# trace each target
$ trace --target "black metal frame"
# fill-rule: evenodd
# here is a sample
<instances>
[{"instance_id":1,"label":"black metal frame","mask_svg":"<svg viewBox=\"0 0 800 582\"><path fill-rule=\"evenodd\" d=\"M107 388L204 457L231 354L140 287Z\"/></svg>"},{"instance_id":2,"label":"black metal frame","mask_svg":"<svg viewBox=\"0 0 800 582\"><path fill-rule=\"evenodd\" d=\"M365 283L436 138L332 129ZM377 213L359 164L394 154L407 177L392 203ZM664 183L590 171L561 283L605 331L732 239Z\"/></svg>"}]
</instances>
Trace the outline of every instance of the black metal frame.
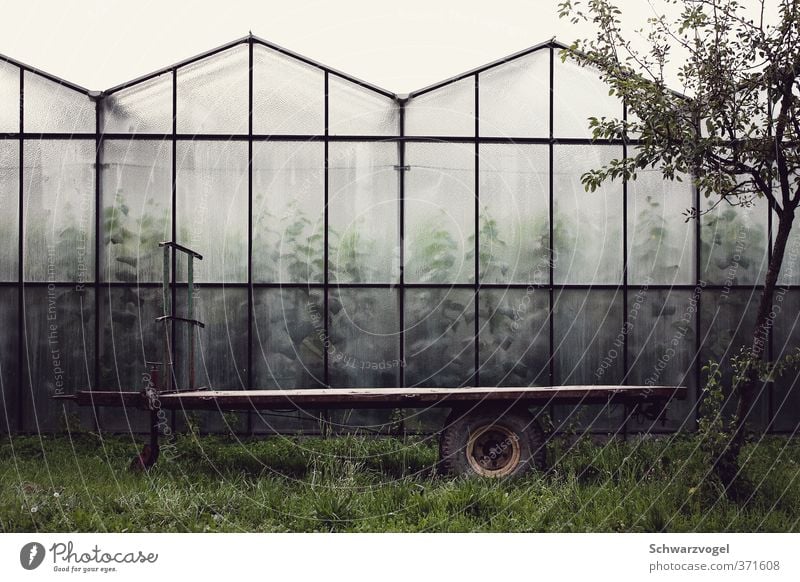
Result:
<instances>
[{"instance_id":1,"label":"black metal frame","mask_svg":"<svg viewBox=\"0 0 800 582\"><path fill-rule=\"evenodd\" d=\"M555 285L554 280L553 220L554 198L554 146L559 145L621 145L624 153L636 140L594 140L587 138L559 138L554 135L555 51L566 48L554 39L414 92L407 96L400 96L251 35L99 93L95 93L3 56L0 59L18 67L20 72L20 100L19 133L0 133L0 139L19 140L19 216L18 281L0 282L0 288L13 287L18 290L18 374L17 429L24 428L25 344L25 287L73 287L75 282L24 281L23 259L24 231L24 140L94 140L96 147L95 198L94 299L95 314L94 330L95 356L92 386L100 387L100 294L103 288L132 287L129 282L101 281L102 152L104 140L170 140L172 153L171 184L171 220L172 240L177 240L177 141L246 141L248 145L248 253L246 281L224 286L248 290L248 319L247 378L249 386L253 386L253 338L255 291L264 288L293 288L318 289L323 292L323 321L325 337L329 337L329 295L334 288L398 289L400 333L399 350L400 361L405 363L405 290L422 288L443 289L472 289L475 314L473 335L474 367L471 383L480 386L480 294L482 289L527 289L529 284L481 284L479 259L480 175L480 148L482 144L540 144L548 147L550 241L548 282L532 286L547 291L549 299L548 332L549 347L548 376L550 384L555 384L554 313L558 293L563 289L612 289L622 294L623 316L622 326L627 315L629 285L627 269L628 239L627 208L627 183L623 182L623 277L619 284L595 285ZM399 169L406 168L405 143L420 142L475 144L474 194L475 248L474 282L461 284L408 283L405 279L405 175L399 171L399 228L400 260L399 281L394 283L336 283L329 280L328 232L329 228L329 144L335 142L397 142ZM260 283L253 280L253 188L252 184L253 142L318 141L324 143L324 280L320 283ZM324 72L324 132L320 135L266 135L253 133L253 86L254 48L258 44L319 69ZM178 69L243 44L248 46L248 134L179 134L177 130ZM547 138L513 138L480 136L480 74L536 51L549 51L549 130ZM26 73L36 74L83 94L95 102L95 133L25 133L24 80ZM103 133L102 107L105 97L165 74L172 75L172 125L170 133ZM406 104L416 97L468 78L474 79L475 124L473 136L407 136L405 132ZM330 135L329 82L332 75L393 100L400 111L397 136ZM701 284L701 225L697 220L694 235L694 283L679 285L649 285L650 289L691 291ZM696 385L700 386L701 292L695 316L695 349L693 365ZM762 285L705 285L705 289L760 289ZM172 301L175 306L177 289L184 285L176 280L175 255L172 260ZM330 365L327 350L323 350L324 386L330 386ZM629 376L628 340L625 336L623 351L624 378ZM773 395L770 388L768 409L770 423L774 422ZM403 364L399 371L399 386L406 386L405 369ZM159 282L136 283L136 287L159 288ZM768 236L771 244L772 216L768 210ZM205 288L219 288L222 284L204 283ZM695 202L699 208L700 196L695 187ZM248 417L248 430L253 431L251 413ZM175 346L175 326L170 335ZM789 285L789 289L800 289L800 285Z\"/></svg>"}]
</instances>

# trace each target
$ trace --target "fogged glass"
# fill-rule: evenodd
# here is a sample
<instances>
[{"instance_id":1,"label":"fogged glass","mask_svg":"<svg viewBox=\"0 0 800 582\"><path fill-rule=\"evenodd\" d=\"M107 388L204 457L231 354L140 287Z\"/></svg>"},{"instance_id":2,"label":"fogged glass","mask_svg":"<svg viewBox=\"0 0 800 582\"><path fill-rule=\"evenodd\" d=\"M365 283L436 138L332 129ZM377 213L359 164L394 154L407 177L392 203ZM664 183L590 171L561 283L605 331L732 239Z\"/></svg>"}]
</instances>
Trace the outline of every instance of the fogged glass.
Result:
<instances>
[{"instance_id":1,"label":"fogged glass","mask_svg":"<svg viewBox=\"0 0 800 582\"><path fill-rule=\"evenodd\" d=\"M729 388L731 384L732 372L729 359L738 354L741 348L751 346L754 332L759 298L759 293L748 290L721 290L704 290L701 299L701 343L700 360L704 365L709 359L722 364L723 382L727 396L724 411L733 414L736 408L736 397L731 397ZM766 397L759 399L752 419L762 422L766 411ZM766 396L765 389L761 397Z\"/></svg>"},{"instance_id":2,"label":"fogged glass","mask_svg":"<svg viewBox=\"0 0 800 582\"><path fill-rule=\"evenodd\" d=\"M410 99L405 107L405 135L440 136L475 136L475 78L471 76L462 80L448 84L443 87Z\"/></svg>"},{"instance_id":3,"label":"fogged glass","mask_svg":"<svg viewBox=\"0 0 800 582\"><path fill-rule=\"evenodd\" d=\"M247 372L248 304L246 288L210 287L201 287L195 296L194 305L195 310L194 317L205 323L205 328L199 329L193 326L176 323L177 376L179 389L189 388L189 334L195 333L195 388L205 387L211 390L241 390L247 388ZM225 432L246 429L246 414L224 414L220 410L201 413L187 411L181 420L191 425L194 421L202 431ZM179 316L188 317L185 287L177 290L177 309Z\"/></svg>"},{"instance_id":4,"label":"fogged glass","mask_svg":"<svg viewBox=\"0 0 800 582\"><path fill-rule=\"evenodd\" d=\"M19 68L4 61L0 61L0 132L16 133L20 131L20 72Z\"/></svg>"},{"instance_id":5,"label":"fogged glass","mask_svg":"<svg viewBox=\"0 0 800 582\"><path fill-rule=\"evenodd\" d=\"M190 353L188 344L191 330L195 329L195 386L219 390L237 390L247 387L247 345L248 305L246 288L204 286L196 290L194 298L194 318L205 323L205 329L175 323L178 336L178 375L180 387L188 387L189 374L188 357ZM185 286L177 289L177 315L188 317L188 300Z\"/></svg>"},{"instance_id":6,"label":"fogged glass","mask_svg":"<svg viewBox=\"0 0 800 582\"><path fill-rule=\"evenodd\" d=\"M248 134L249 52L246 44L241 44L223 52L177 69L177 133L207 133Z\"/></svg>"},{"instance_id":7,"label":"fogged glass","mask_svg":"<svg viewBox=\"0 0 800 582\"><path fill-rule=\"evenodd\" d=\"M554 327L555 379L558 384L612 384L620 382L623 374L623 352L621 343L617 342L623 329L622 293L611 290L560 290L555 294L554 317Z\"/></svg>"},{"instance_id":8,"label":"fogged glass","mask_svg":"<svg viewBox=\"0 0 800 582\"><path fill-rule=\"evenodd\" d=\"M0 281L16 281L18 277L19 245L19 142L15 140L1 140L0 145Z\"/></svg>"},{"instance_id":9,"label":"fogged glass","mask_svg":"<svg viewBox=\"0 0 800 582\"><path fill-rule=\"evenodd\" d=\"M606 164L613 159L622 158L622 149L618 147L565 145L554 147L554 222L553 226L554 248L554 279L556 284L616 284L622 281L623 253L623 200L622 185L620 181L608 182L594 192L587 192L581 182L581 175L589 170Z\"/></svg>"},{"instance_id":10,"label":"fogged glass","mask_svg":"<svg viewBox=\"0 0 800 582\"><path fill-rule=\"evenodd\" d=\"M686 211L695 206L691 178L684 175L681 182L666 180L660 170L646 169L638 173L637 179L628 182L628 284L690 284L694 281L695 233L695 220L686 220Z\"/></svg>"},{"instance_id":11,"label":"fogged glass","mask_svg":"<svg viewBox=\"0 0 800 582\"><path fill-rule=\"evenodd\" d=\"M549 155L547 145L504 145L482 145L479 150L480 198L479 238L480 252L480 274L482 283L530 283L545 284L549 282L550 245L549 240Z\"/></svg>"},{"instance_id":12,"label":"fogged glass","mask_svg":"<svg viewBox=\"0 0 800 582\"><path fill-rule=\"evenodd\" d=\"M750 206L733 206L723 201L711 210L712 205L720 199L712 197L701 200L701 207L708 212L702 216L700 266L701 278L709 283L723 285L747 285L763 283L767 265L767 222L768 206L763 198L756 198Z\"/></svg>"},{"instance_id":13,"label":"fogged glass","mask_svg":"<svg viewBox=\"0 0 800 582\"><path fill-rule=\"evenodd\" d=\"M795 352L800 344L800 290L791 290L779 295L782 299L773 303L781 307L775 319L775 325L773 335L773 357L777 360ZM782 375L776 378L773 397L773 412L775 420L772 428L777 431L796 431L800 423L797 412L800 408L800 370L790 368Z\"/></svg>"},{"instance_id":14,"label":"fogged glass","mask_svg":"<svg viewBox=\"0 0 800 582\"><path fill-rule=\"evenodd\" d=\"M24 75L24 131L30 133L95 133L96 104L86 95L36 74L26 71Z\"/></svg>"},{"instance_id":15,"label":"fogged glass","mask_svg":"<svg viewBox=\"0 0 800 582\"><path fill-rule=\"evenodd\" d=\"M254 297L253 378L254 388L263 389L271 388L286 389L321 387L324 383L323 354L323 344L325 332L322 291L297 288L256 289Z\"/></svg>"},{"instance_id":16,"label":"fogged glass","mask_svg":"<svg viewBox=\"0 0 800 582\"><path fill-rule=\"evenodd\" d=\"M399 308L397 291L392 289L352 289L338 288L330 291L329 304L329 332L330 336L329 359L331 385L335 387L397 387L399 380Z\"/></svg>"},{"instance_id":17,"label":"fogged glass","mask_svg":"<svg viewBox=\"0 0 800 582\"><path fill-rule=\"evenodd\" d=\"M545 289L482 289L480 295L480 381L482 386L524 386L549 384L549 292Z\"/></svg>"},{"instance_id":18,"label":"fogged glass","mask_svg":"<svg viewBox=\"0 0 800 582\"><path fill-rule=\"evenodd\" d=\"M256 43L254 47L253 98L253 132L257 134L311 134L320 135L324 133L324 117L325 97L324 72L320 69L279 53Z\"/></svg>"},{"instance_id":19,"label":"fogged glass","mask_svg":"<svg viewBox=\"0 0 800 582\"><path fill-rule=\"evenodd\" d=\"M62 287L27 287L24 292L25 310L25 364L23 396L24 425L27 430L46 431L65 430L64 406L51 398L57 394L65 394L91 389L94 366L94 326L95 308L93 291L87 288L77 291L74 286ZM92 427L94 415L91 409L82 409L79 413L84 428Z\"/></svg>"},{"instance_id":20,"label":"fogged glass","mask_svg":"<svg viewBox=\"0 0 800 582\"><path fill-rule=\"evenodd\" d=\"M177 142L177 216L178 242L204 255L202 261L195 261L195 280L201 282L247 282L248 194L247 144L243 142ZM186 262L180 253L178 279L186 280Z\"/></svg>"},{"instance_id":21,"label":"fogged glass","mask_svg":"<svg viewBox=\"0 0 800 582\"><path fill-rule=\"evenodd\" d=\"M696 400L694 363L696 319L699 295L692 290L662 290L643 287L630 287L628 295L628 311L626 315L626 333L628 344L628 359L629 371L626 383L649 386L685 386L691 389L685 400L677 400L670 403L667 416L669 429L692 430L693 406ZM643 430L658 430L662 423L644 419L636 425Z\"/></svg>"},{"instance_id":22,"label":"fogged glass","mask_svg":"<svg viewBox=\"0 0 800 582\"><path fill-rule=\"evenodd\" d=\"M562 290L555 293L554 302L554 384L559 385L613 385L621 383L624 374L622 293L610 290ZM561 430L574 425L580 429L617 430L624 419L622 407L576 403L568 405L554 405L553 410L556 429Z\"/></svg>"},{"instance_id":23,"label":"fogged glass","mask_svg":"<svg viewBox=\"0 0 800 582\"><path fill-rule=\"evenodd\" d=\"M479 74L479 92L480 122L479 131L481 136L531 137L549 137L550 55L548 49L542 49L528 55L514 59L509 62L492 68Z\"/></svg>"},{"instance_id":24,"label":"fogged glass","mask_svg":"<svg viewBox=\"0 0 800 582\"><path fill-rule=\"evenodd\" d=\"M18 412L19 380L18 368L19 340L17 332L20 313L18 305L18 290L13 288L0 288L0 329L4 330L0 337L0 435L18 429Z\"/></svg>"},{"instance_id":25,"label":"fogged glass","mask_svg":"<svg viewBox=\"0 0 800 582\"><path fill-rule=\"evenodd\" d=\"M410 282L462 283L474 281L475 212L474 183L475 154L473 144L442 144L408 143L406 147L406 163L410 168L405 177L405 281Z\"/></svg>"},{"instance_id":26,"label":"fogged glass","mask_svg":"<svg viewBox=\"0 0 800 582\"><path fill-rule=\"evenodd\" d=\"M95 196L95 143L91 140L25 140L24 147L24 276L27 281L74 281L80 283L94 279Z\"/></svg>"},{"instance_id":27,"label":"fogged glass","mask_svg":"<svg viewBox=\"0 0 800 582\"><path fill-rule=\"evenodd\" d=\"M601 80L597 71L589 67L583 67L568 59L564 63L557 54L554 63L554 125L553 132L555 137L590 138L592 134L589 117L613 119L622 119L623 111L621 101L615 96L609 96L610 87Z\"/></svg>"},{"instance_id":28,"label":"fogged glass","mask_svg":"<svg viewBox=\"0 0 800 582\"><path fill-rule=\"evenodd\" d=\"M253 188L253 279L258 282L322 282L324 269L324 180L325 176L324 145L319 142L262 142L253 144L253 167L252 172Z\"/></svg>"},{"instance_id":29,"label":"fogged glass","mask_svg":"<svg viewBox=\"0 0 800 582\"><path fill-rule=\"evenodd\" d=\"M432 386L455 387L470 384L475 369L474 332L475 310L474 291L465 289L405 289L405 357L406 365L405 378L408 386Z\"/></svg>"},{"instance_id":30,"label":"fogged glass","mask_svg":"<svg viewBox=\"0 0 800 582\"><path fill-rule=\"evenodd\" d=\"M108 133L172 133L173 110L172 89L172 73L168 72L113 93L102 100L103 106L103 132Z\"/></svg>"},{"instance_id":31,"label":"fogged glass","mask_svg":"<svg viewBox=\"0 0 800 582\"><path fill-rule=\"evenodd\" d=\"M329 255L331 280L339 282L393 282L399 279L399 181L396 166L398 162L397 145L390 143L330 143L329 148Z\"/></svg>"},{"instance_id":32,"label":"fogged glass","mask_svg":"<svg viewBox=\"0 0 800 582\"><path fill-rule=\"evenodd\" d=\"M399 135L399 111L394 101L388 97L334 75L329 75L329 131L331 135Z\"/></svg>"},{"instance_id":33,"label":"fogged glass","mask_svg":"<svg viewBox=\"0 0 800 582\"><path fill-rule=\"evenodd\" d=\"M101 274L104 280L156 282L163 279L163 250L157 246L159 242L171 239L171 164L172 142L143 140L127 141L105 140L103 144L102 161L102 191L103 213L101 224L103 229L102 262Z\"/></svg>"},{"instance_id":34,"label":"fogged glass","mask_svg":"<svg viewBox=\"0 0 800 582\"><path fill-rule=\"evenodd\" d=\"M150 362L161 362L164 358L164 324L155 322L155 318L164 315L161 288L103 287L101 291L99 316L101 332L99 350L100 376L99 389L115 391L138 391L147 387L151 381L155 387L157 379L153 377ZM140 431L149 430L149 414L133 407L125 408L109 407L101 410L101 425L104 430L118 432ZM166 389L166 382L159 385L160 389ZM158 366L158 375L162 374L162 368Z\"/></svg>"}]
</instances>

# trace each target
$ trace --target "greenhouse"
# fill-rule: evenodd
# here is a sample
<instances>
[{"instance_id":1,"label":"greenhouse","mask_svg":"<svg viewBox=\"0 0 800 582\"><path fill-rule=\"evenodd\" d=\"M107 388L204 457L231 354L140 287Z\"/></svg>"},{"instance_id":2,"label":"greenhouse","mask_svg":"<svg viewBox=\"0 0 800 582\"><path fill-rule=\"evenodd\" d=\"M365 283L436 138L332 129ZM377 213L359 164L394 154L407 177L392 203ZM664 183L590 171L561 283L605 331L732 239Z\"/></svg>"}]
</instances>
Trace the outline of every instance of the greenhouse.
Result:
<instances>
[{"instance_id":1,"label":"greenhouse","mask_svg":"<svg viewBox=\"0 0 800 582\"><path fill-rule=\"evenodd\" d=\"M588 117L623 117L625 110L593 72L560 57L561 45L552 40L407 95L392 93L250 35L201 55L105 91L90 91L6 57L0 57L0 282L2 431L59 431L75 419L87 427L110 432L147 431L147 414L134 409L85 409L73 420L52 396L86 389L139 390L163 353L156 317L161 316L162 241L174 241L203 253L195 267L195 316L206 324L196 335L197 385L226 390L367 387L553 386L577 384L688 385L690 398L671 405L664 422L628 415L623 406L551 406L547 411L556 429L579 425L596 432L693 430L703 363L729 357L751 338L755 308L767 264L773 219L765 203L738 209L721 204L697 220L686 220L685 210L709 205L689 180L665 181L658 169L586 193L580 175L634 148L637 140L592 140ZM314 414L253 412L173 414L176 431L190 424L211 432L317 432L321 427ZM778 357L800 341L794 321L800 306L799 237L792 239L779 281L782 310L770 332L770 356ZM429 432L438 411L347 410L327 415L335 430L390 431L400 418L406 431ZM800 393L793 376L770 382L760 395L758 421L773 433L796 430ZM183 384L190 331L175 325L176 384ZM172 302L185 312L186 265L179 258L171 271Z\"/></svg>"}]
</instances>

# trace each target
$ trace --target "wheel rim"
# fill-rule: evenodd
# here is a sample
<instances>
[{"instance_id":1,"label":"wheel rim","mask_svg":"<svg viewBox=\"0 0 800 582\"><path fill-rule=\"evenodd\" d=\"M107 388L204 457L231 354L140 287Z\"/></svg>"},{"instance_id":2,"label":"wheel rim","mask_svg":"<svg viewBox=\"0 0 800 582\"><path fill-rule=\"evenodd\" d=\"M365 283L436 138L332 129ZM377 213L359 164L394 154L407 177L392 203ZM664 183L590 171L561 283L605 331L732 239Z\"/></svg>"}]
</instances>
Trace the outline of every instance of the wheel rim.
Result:
<instances>
[{"instance_id":1,"label":"wheel rim","mask_svg":"<svg viewBox=\"0 0 800 582\"><path fill-rule=\"evenodd\" d=\"M492 424L478 428L470 434L466 449L467 458L472 469L479 475L487 477L503 477L513 472L519 464L521 455L519 439L514 432L500 425Z\"/></svg>"}]
</instances>

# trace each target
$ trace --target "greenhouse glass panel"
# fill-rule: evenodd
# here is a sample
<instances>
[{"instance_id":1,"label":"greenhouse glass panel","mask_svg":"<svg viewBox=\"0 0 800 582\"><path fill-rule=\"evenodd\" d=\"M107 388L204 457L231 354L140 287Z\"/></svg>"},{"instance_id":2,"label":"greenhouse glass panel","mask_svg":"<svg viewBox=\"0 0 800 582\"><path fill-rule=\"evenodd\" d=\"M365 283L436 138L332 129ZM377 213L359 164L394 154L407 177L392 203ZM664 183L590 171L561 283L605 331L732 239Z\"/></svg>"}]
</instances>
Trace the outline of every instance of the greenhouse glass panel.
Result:
<instances>
[{"instance_id":1,"label":"greenhouse glass panel","mask_svg":"<svg viewBox=\"0 0 800 582\"><path fill-rule=\"evenodd\" d=\"M393 289L355 289L339 288L330 291L329 304L329 323L330 345L328 349L331 386L337 387L392 387L398 385L400 365L399 354L399 315L398 292Z\"/></svg>"},{"instance_id":2,"label":"greenhouse glass panel","mask_svg":"<svg viewBox=\"0 0 800 582\"><path fill-rule=\"evenodd\" d=\"M230 141L192 141L177 143L177 216L178 242L202 254L204 260L195 262L195 280L199 282L246 282L248 257L248 172L247 143ZM180 280L185 280L186 267L184 257L180 255L178 263Z\"/></svg>"},{"instance_id":3,"label":"greenhouse glass panel","mask_svg":"<svg viewBox=\"0 0 800 582\"><path fill-rule=\"evenodd\" d=\"M18 281L19 245L19 140L0 140L0 281Z\"/></svg>"},{"instance_id":4,"label":"greenhouse glass panel","mask_svg":"<svg viewBox=\"0 0 800 582\"><path fill-rule=\"evenodd\" d=\"M5 330L0 336L0 434L6 433L20 429L18 418L19 375L18 371L19 339L15 331L18 330L20 312L18 306L18 290L11 288L0 288L0 329Z\"/></svg>"},{"instance_id":5,"label":"greenhouse glass panel","mask_svg":"<svg viewBox=\"0 0 800 582\"><path fill-rule=\"evenodd\" d=\"M724 201L711 208L720 199L704 198L701 207L707 211L702 217L701 228L701 242L702 248L700 258L701 278L708 283L727 286L736 285L752 285L762 283L767 267L767 229L768 211L766 201L762 198L757 198L750 207L734 207Z\"/></svg>"},{"instance_id":6,"label":"greenhouse glass panel","mask_svg":"<svg viewBox=\"0 0 800 582\"><path fill-rule=\"evenodd\" d=\"M621 182L608 182L594 192L587 192L581 182L581 175L590 169L622 157L622 148L611 146L566 145L554 147L554 222L553 226L554 250L554 278L556 284L617 284L622 282L623 260L623 189Z\"/></svg>"},{"instance_id":7,"label":"greenhouse glass panel","mask_svg":"<svg viewBox=\"0 0 800 582\"><path fill-rule=\"evenodd\" d=\"M158 282L162 280L163 270L163 252L158 246L159 241L171 240L171 203L172 181L171 172L172 144L168 141L134 140L104 140L102 154L102 180L101 184L103 211L101 226L103 234L101 275L105 281L146 282Z\"/></svg>"},{"instance_id":8,"label":"greenhouse glass panel","mask_svg":"<svg viewBox=\"0 0 800 582\"><path fill-rule=\"evenodd\" d=\"M724 411L733 414L736 408L736 398L731 396L730 391L732 372L726 362L739 353L740 347L751 346L760 292L756 290L724 290L704 290L701 299L701 343L700 356L703 363L712 360L723 364L723 385L726 389L726 399ZM766 420L767 404L766 391L759 388L761 395L752 416L754 422L762 423Z\"/></svg>"},{"instance_id":9,"label":"greenhouse glass panel","mask_svg":"<svg viewBox=\"0 0 800 582\"><path fill-rule=\"evenodd\" d=\"M657 385L686 386L691 390L686 400L670 403L667 428L687 430L692 428L694 400L696 396L694 359L696 322L699 295L690 290L676 289L667 290L642 287L638 289L629 288L628 307L626 322L629 373L626 380L629 384L653 386ZM658 430L661 423L647 420L638 427L645 430Z\"/></svg>"},{"instance_id":10,"label":"greenhouse glass panel","mask_svg":"<svg viewBox=\"0 0 800 582\"><path fill-rule=\"evenodd\" d=\"M407 282L446 283L474 283L475 225L475 145L410 143L406 146L406 163L409 167L405 180L405 277Z\"/></svg>"},{"instance_id":11,"label":"greenhouse glass panel","mask_svg":"<svg viewBox=\"0 0 800 582\"><path fill-rule=\"evenodd\" d=\"M480 146L479 155L480 228L479 235L480 255L479 270L482 283L526 283L545 284L549 283L550 259L549 208L549 156L548 145L526 145L496 144Z\"/></svg>"},{"instance_id":12,"label":"greenhouse glass panel","mask_svg":"<svg viewBox=\"0 0 800 582\"><path fill-rule=\"evenodd\" d=\"M253 132L257 134L272 134L322 135L325 130L325 92L324 71L301 61L284 55L256 43L253 48L254 69L253 74Z\"/></svg>"},{"instance_id":13,"label":"greenhouse glass panel","mask_svg":"<svg viewBox=\"0 0 800 582\"><path fill-rule=\"evenodd\" d=\"M24 276L26 281L71 281L82 283L94 279L95 196L95 142L87 140L25 140L24 148L23 198L25 202L24 213Z\"/></svg>"},{"instance_id":14,"label":"greenhouse glass panel","mask_svg":"<svg viewBox=\"0 0 800 582\"><path fill-rule=\"evenodd\" d=\"M253 201L253 279L257 282L322 282L324 270L324 199L325 167L324 144L317 142L269 142L253 143L252 181Z\"/></svg>"},{"instance_id":15,"label":"greenhouse glass panel","mask_svg":"<svg viewBox=\"0 0 800 582\"><path fill-rule=\"evenodd\" d=\"M405 339L406 383L410 386L432 386L453 387L469 385L473 379L475 368L474 327L475 315L475 295L472 290L460 289L406 289L405 294Z\"/></svg>"},{"instance_id":16,"label":"greenhouse glass panel","mask_svg":"<svg viewBox=\"0 0 800 582\"><path fill-rule=\"evenodd\" d=\"M96 123L96 104L87 95L36 74L26 71L24 75L24 131L28 133L95 133Z\"/></svg>"},{"instance_id":17,"label":"greenhouse glass panel","mask_svg":"<svg viewBox=\"0 0 800 582\"><path fill-rule=\"evenodd\" d=\"M609 96L609 87L601 80L597 71L589 67L583 67L570 60L563 62L557 55L554 61L554 98L553 135L557 138L592 138L589 118L623 119L623 110L621 101L614 96Z\"/></svg>"},{"instance_id":18,"label":"greenhouse glass panel","mask_svg":"<svg viewBox=\"0 0 800 582\"><path fill-rule=\"evenodd\" d=\"M557 385L602 385L622 383L624 374L623 311L621 292L608 290L573 290L560 290L554 297L554 380ZM618 430L624 421L622 406L588 405L576 405L554 405L553 410L556 429L560 430L572 425L597 430Z\"/></svg>"},{"instance_id":19,"label":"greenhouse glass panel","mask_svg":"<svg viewBox=\"0 0 800 582\"><path fill-rule=\"evenodd\" d=\"M536 137L545 138L550 135L550 51L545 48L494 67L479 74L479 113L480 119L479 132L481 136L526 137Z\"/></svg>"},{"instance_id":20,"label":"greenhouse glass panel","mask_svg":"<svg viewBox=\"0 0 800 582\"><path fill-rule=\"evenodd\" d=\"M100 389L124 391L139 390L145 387L153 362L163 361L163 324L155 322L155 318L164 314L160 288L126 287L104 287L100 293L100 309L99 313L101 334L98 349L100 378L99 383ZM149 417L146 412L132 408L105 408L100 411L101 426L105 431L124 432L141 432L148 429Z\"/></svg>"},{"instance_id":21,"label":"greenhouse glass panel","mask_svg":"<svg viewBox=\"0 0 800 582\"><path fill-rule=\"evenodd\" d=\"M495 386L528 386L549 384L549 292L545 289L482 289L480 295L480 385Z\"/></svg>"},{"instance_id":22,"label":"greenhouse glass panel","mask_svg":"<svg viewBox=\"0 0 800 582\"><path fill-rule=\"evenodd\" d=\"M64 394L92 388L92 372L94 364L94 292L90 289L75 290L75 286L65 287L27 287L24 292L25 358L23 397L23 417L26 426L38 431L47 432L65 429L64 405L52 399L55 394ZM94 413L89 409L80 409L81 426L86 429L94 427Z\"/></svg>"},{"instance_id":23,"label":"greenhouse glass panel","mask_svg":"<svg viewBox=\"0 0 800 582\"><path fill-rule=\"evenodd\" d=\"M191 333L195 333L195 386L216 390L240 390L248 387L247 374L248 344L248 292L246 288L204 286L194 295L195 318L205 323L205 328L199 331L193 326L184 325L177 327L176 353L190 355L189 342ZM184 421L190 426L195 423L202 431L229 433L237 429L243 429L246 422L246 414L225 415L220 411L199 413L186 411ZM179 387L189 387L188 361L179 362L176 370ZM180 288L177 294L177 313L187 318L187 310L185 288Z\"/></svg>"},{"instance_id":24,"label":"greenhouse glass panel","mask_svg":"<svg viewBox=\"0 0 800 582\"><path fill-rule=\"evenodd\" d=\"M628 242L628 284L690 284L694 281L695 247L695 220L686 220L686 212L695 206L693 187L690 177L682 175L682 182L666 180L660 171L648 169L639 172L637 178L628 182L627 190Z\"/></svg>"},{"instance_id":25,"label":"greenhouse glass panel","mask_svg":"<svg viewBox=\"0 0 800 582\"><path fill-rule=\"evenodd\" d=\"M393 100L381 94L344 79L336 75L329 75L329 131L331 135L360 135L393 136L399 135L399 109Z\"/></svg>"},{"instance_id":26,"label":"greenhouse glass panel","mask_svg":"<svg viewBox=\"0 0 800 582\"><path fill-rule=\"evenodd\" d=\"M20 131L20 68L0 60L0 132L11 133L15 133Z\"/></svg>"},{"instance_id":27,"label":"greenhouse glass panel","mask_svg":"<svg viewBox=\"0 0 800 582\"><path fill-rule=\"evenodd\" d=\"M554 309L554 337L555 379L558 384L611 384L620 383L624 373L622 346L620 340L623 325L622 296L621 292L610 290L572 290L560 290L556 295Z\"/></svg>"},{"instance_id":28,"label":"greenhouse glass panel","mask_svg":"<svg viewBox=\"0 0 800 582\"><path fill-rule=\"evenodd\" d=\"M173 110L173 73L168 72L108 95L102 102L103 133L157 133L166 134L172 132Z\"/></svg>"},{"instance_id":29,"label":"greenhouse glass panel","mask_svg":"<svg viewBox=\"0 0 800 582\"><path fill-rule=\"evenodd\" d=\"M405 106L405 135L442 136L475 136L475 78L471 76L462 80L448 84L441 88L411 98Z\"/></svg>"},{"instance_id":30,"label":"greenhouse glass panel","mask_svg":"<svg viewBox=\"0 0 800 582\"><path fill-rule=\"evenodd\" d=\"M179 68L177 74L177 132L183 134L200 134L204 133L225 134L248 134L248 124L249 51L246 44L242 44L215 55Z\"/></svg>"},{"instance_id":31,"label":"greenhouse glass panel","mask_svg":"<svg viewBox=\"0 0 800 582\"><path fill-rule=\"evenodd\" d=\"M773 358L778 359L784 357L796 351L800 341L800 290L795 289L784 292L779 291L776 295L775 308L779 309L775 322L773 340ZM788 369L784 374L776 378L772 402L772 408L774 416L774 430L790 432L800 429L800 418L797 413L800 408L800 370L794 370Z\"/></svg>"},{"instance_id":32,"label":"greenhouse glass panel","mask_svg":"<svg viewBox=\"0 0 800 582\"><path fill-rule=\"evenodd\" d=\"M394 282L399 279L399 181L396 166L398 162L398 149L395 143L348 142L329 144L329 243L330 279L342 283L379 283Z\"/></svg>"},{"instance_id":33,"label":"greenhouse glass panel","mask_svg":"<svg viewBox=\"0 0 800 582\"><path fill-rule=\"evenodd\" d=\"M253 331L254 385L259 388L271 388L286 389L324 387L323 342L325 336L322 291L316 289L280 288L276 289L256 289L254 299L254 320L255 326Z\"/></svg>"}]
</instances>

